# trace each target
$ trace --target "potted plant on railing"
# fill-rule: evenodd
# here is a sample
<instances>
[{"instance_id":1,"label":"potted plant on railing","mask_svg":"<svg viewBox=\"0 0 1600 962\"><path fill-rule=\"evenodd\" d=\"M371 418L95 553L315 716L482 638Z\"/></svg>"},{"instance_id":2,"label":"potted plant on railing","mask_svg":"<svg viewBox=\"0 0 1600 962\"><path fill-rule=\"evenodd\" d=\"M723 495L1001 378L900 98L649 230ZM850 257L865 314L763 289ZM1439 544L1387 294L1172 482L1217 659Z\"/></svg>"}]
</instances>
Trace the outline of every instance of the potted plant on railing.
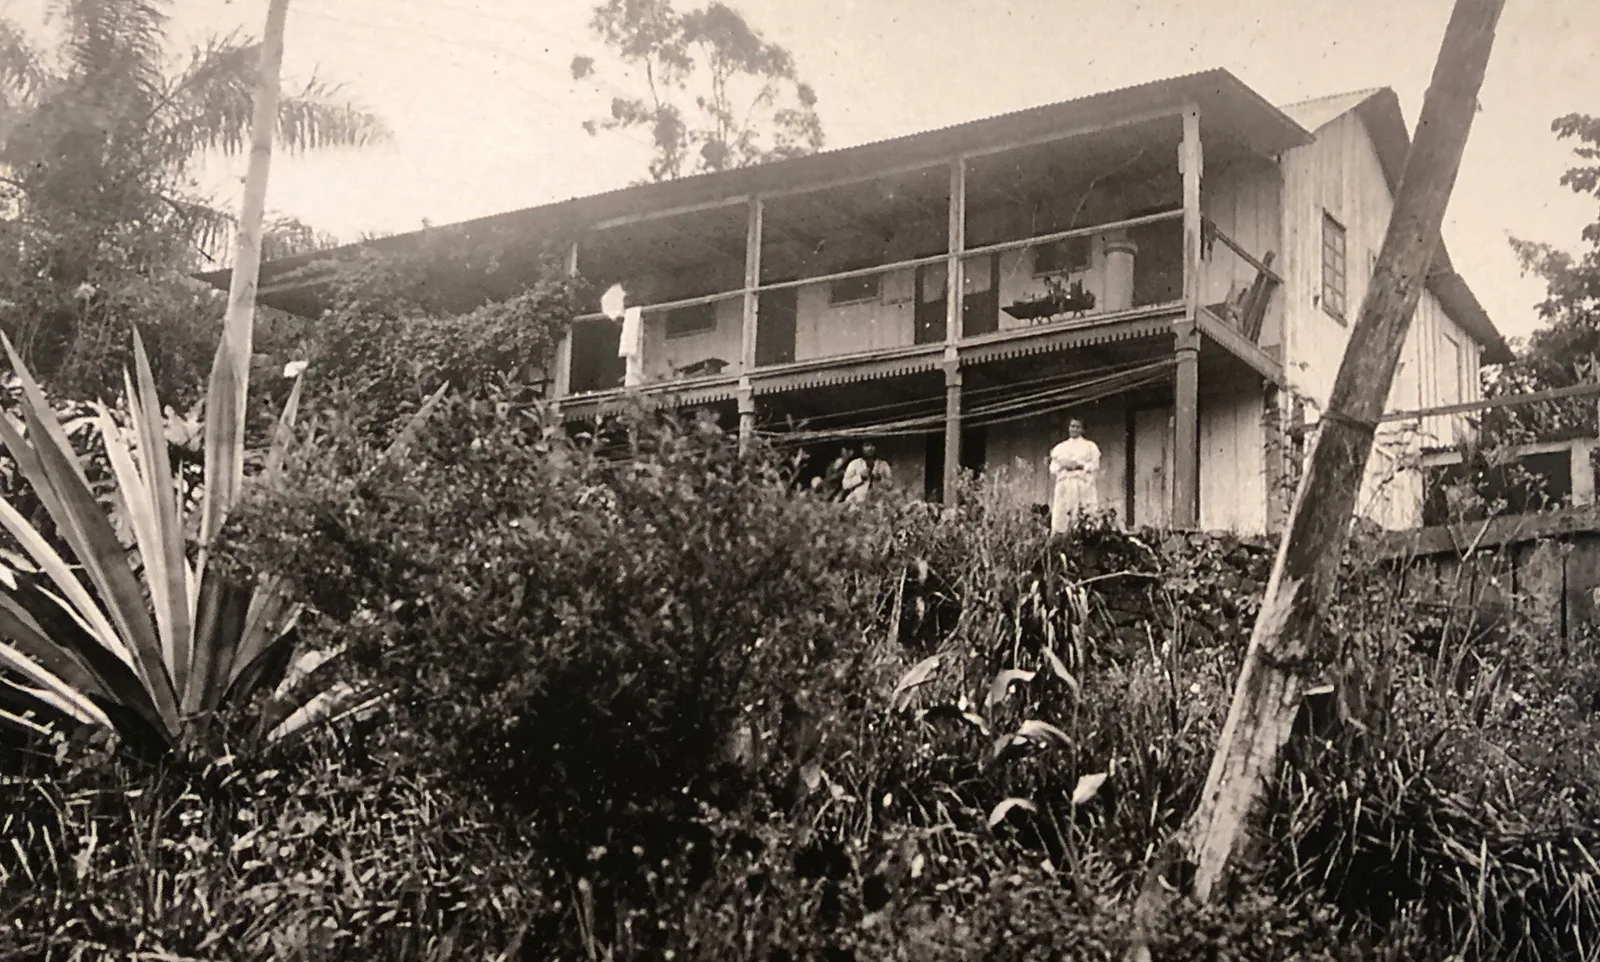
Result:
<instances>
[{"instance_id":1,"label":"potted plant on railing","mask_svg":"<svg viewBox=\"0 0 1600 962\"><path fill-rule=\"evenodd\" d=\"M1086 289L1080 279L1066 283L1059 277L1045 278L1046 291L1042 294L1019 300L1003 308L1007 314L1019 320L1031 321L1051 318L1065 314L1080 315L1095 308L1096 302L1094 293Z\"/></svg>"}]
</instances>

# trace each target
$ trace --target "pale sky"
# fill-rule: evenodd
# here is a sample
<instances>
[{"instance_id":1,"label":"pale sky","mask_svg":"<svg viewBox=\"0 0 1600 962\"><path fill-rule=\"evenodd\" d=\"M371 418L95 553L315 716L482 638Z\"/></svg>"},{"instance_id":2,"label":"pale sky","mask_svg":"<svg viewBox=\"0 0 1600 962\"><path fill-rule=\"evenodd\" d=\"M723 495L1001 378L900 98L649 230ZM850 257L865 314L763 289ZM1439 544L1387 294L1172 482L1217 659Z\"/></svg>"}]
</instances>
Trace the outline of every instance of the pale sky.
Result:
<instances>
[{"instance_id":1,"label":"pale sky","mask_svg":"<svg viewBox=\"0 0 1600 962\"><path fill-rule=\"evenodd\" d=\"M828 147L844 147L1196 70L1225 67L1275 103L1376 86L1394 87L1413 125L1451 7L1451 0L770 0L733 0L757 28L792 51L802 75L816 87ZM389 121L397 136L391 148L275 161L268 205L345 238L460 220L622 186L645 172L645 137L587 136L579 123L604 112L614 90L569 79L573 54L600 52L585 28L594 0L293 0L287 41L286 80L305 79L314 68ZM1455 262L1508 337L1528 334L1542 284L1521 277L1505 238L1514 235L1576 249L1580 227L1596 219L1596 205L1557 185L1572 156L1548 131L1552 118L1570 112L1600 113L1600 0L1508 0L1445 230ZM216 30L260 30L266 0L174 0L177 35L190 42ZM42 7L46 0L9 0L13 14ZM226 187L238 173L223 166L212 177ZM602 61L604 76L626 83Z\"/></svg>"}]
</instances>

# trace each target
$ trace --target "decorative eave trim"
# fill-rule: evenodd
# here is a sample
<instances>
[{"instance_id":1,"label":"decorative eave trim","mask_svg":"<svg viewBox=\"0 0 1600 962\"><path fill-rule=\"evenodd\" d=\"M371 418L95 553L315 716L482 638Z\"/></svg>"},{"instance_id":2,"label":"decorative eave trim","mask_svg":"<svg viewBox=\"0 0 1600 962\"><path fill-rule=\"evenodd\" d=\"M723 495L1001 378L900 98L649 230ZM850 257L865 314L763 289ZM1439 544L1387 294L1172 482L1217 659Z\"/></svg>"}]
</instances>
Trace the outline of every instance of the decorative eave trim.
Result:
<instances>
[{"instance_id":1,"label":"decorative eave trim","mask_svg":"<svg viewBox=\"0 0 1600 962\"><path fill-rule=\"evenodd\" d=\"M643 386L636 390L620 389L568 397L559 401L562 420L567 421L618 412L638 402L650 409L687 407L736 399L738 391L738 377L721 376L712 383L676 382Z\"/></svg>"},{"instance_id":2,"label":"decorative eave trim","mask_svg":"<svg viewBox=\"0 0 1600 962\"><path fill-rule=\"evenodd\" d=\"M942 362L943 345L922 345L913 353L853 361L846 359L821 359L828 366L817 366L802 370L786 369L759 373L752 378L754 394L761 395L785 391L858 382L937 370Z\"/></svg>"},{"instance_id":3,"label":"decorative eave trim","mask_svg":"<svg viewBox=\"0 0 1600 962\"><path fill-rule=\"evenodd\" d=\"M1148 317L1106 325L1102 322L1092 323L1022 339L1001 340L990 344L982 344L961 349L960 356L963 363L994 361L1058 351L1078 347L1132 340L1171 333L1171 319L1164 317Z\"/></svg>"}]
</instances>

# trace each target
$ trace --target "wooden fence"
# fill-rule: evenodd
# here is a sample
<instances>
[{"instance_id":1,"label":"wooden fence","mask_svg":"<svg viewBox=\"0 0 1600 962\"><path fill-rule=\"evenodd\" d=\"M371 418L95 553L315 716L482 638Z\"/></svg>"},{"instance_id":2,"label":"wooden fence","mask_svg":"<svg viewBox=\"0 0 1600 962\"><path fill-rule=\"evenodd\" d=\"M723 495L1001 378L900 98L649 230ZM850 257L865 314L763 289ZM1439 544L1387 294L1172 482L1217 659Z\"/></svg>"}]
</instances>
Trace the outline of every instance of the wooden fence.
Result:
<instances>
[{"instance_id":1,"label":"wooden fence","mask_svg":"<svg viewBox=\"0 0 1600 962\"><path fill-rule=\"evenodd\" d=\"M1503 516L1484 521L1387 533L1378 540L1378 555L1402 565L1407 593L1418 602L1474 607L1485 613L1516 612L1568 637L1587 625L1600 626L1600 506L1589 505L1545 513Z\"/></svg>"}]
</instances>

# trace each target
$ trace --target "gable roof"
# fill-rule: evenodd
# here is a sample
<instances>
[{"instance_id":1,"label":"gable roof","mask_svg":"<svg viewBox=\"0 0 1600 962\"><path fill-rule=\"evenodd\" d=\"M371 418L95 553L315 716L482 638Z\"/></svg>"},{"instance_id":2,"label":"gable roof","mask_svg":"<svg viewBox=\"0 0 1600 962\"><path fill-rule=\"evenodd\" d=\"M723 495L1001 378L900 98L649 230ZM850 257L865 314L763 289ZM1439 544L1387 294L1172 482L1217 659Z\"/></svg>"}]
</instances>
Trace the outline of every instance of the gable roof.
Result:
<instances>
[{"instance_id":1,"label":"gable roof","mask_svg":"<svg viewBox=\"0 0 1600 962\"><path fill-rule=\"evenodd\" d=\"M1381 87L1322 97L1283 106L1281 111L1314 134L1341 117L1353 112L1365 125L1392 195L1397 194L1410 146L1409 132L1393 88ZM1427 279L1427 288L1439 301L1445 313L1481 346L1483 363L1502 363L1514 359L1509 346L1463 277L1454 269L1446 244L1441 240L1432 270Z\"/></svg>"}]
</instances>

